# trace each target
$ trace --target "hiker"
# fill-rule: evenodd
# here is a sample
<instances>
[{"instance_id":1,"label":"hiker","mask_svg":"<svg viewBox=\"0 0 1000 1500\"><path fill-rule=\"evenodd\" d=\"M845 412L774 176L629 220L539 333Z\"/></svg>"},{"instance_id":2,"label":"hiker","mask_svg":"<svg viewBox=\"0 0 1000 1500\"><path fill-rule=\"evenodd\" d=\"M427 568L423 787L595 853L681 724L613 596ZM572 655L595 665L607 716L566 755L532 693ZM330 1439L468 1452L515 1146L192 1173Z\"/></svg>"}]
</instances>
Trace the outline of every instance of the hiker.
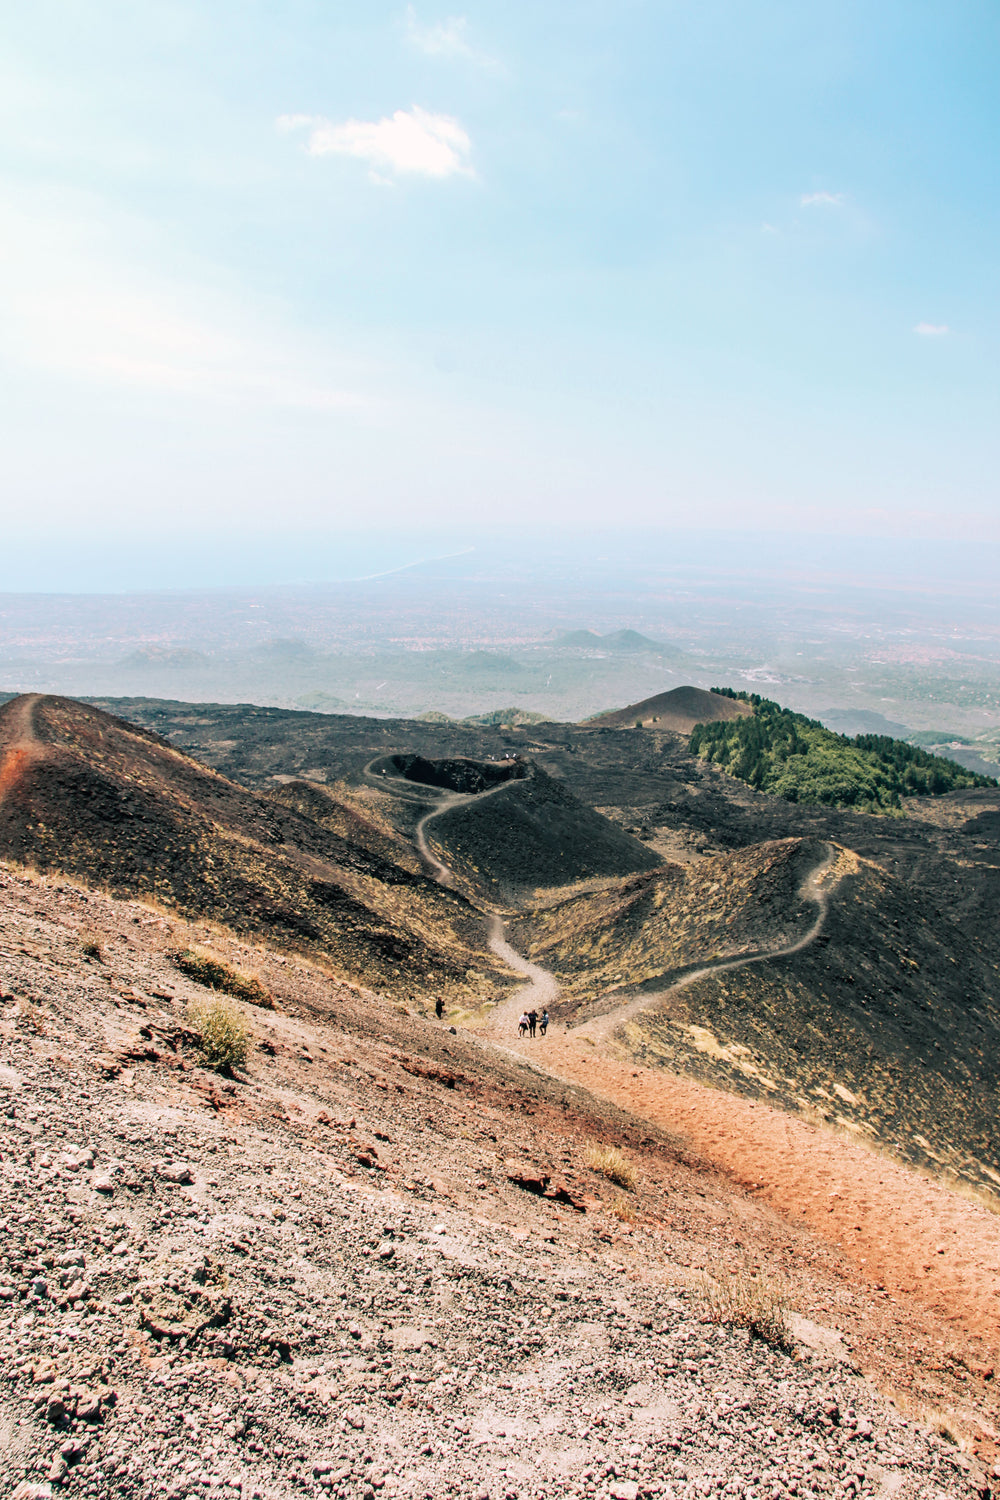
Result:
<instances>
[{"instance_id":1,"label":"hiker","mask_svg":"<svg viewBox=\"0 0 1000 1500\"><path fill-rule=\"evenodd\" d=\"M523 1038L530 1024L529 1017L527 1013L522 1012L518 1025L518 1029L519 1037Z\"/></svg>"},{"instance_id":2,"label":"hiker","mask_svg":"<svg viewBox=\"0 0 1000 1500\"><path fill-rule=\"evenodd\" d=\"M539 1029L541 1036L545 1037L549 1021L549 1013L546 1007L541 1014Z\"/></svg>"},{"instance_id":3,"label":"hiker","mask_svg":"<svg viewBox=\"0 0 1000 1500\"><path fill-rule=\"evenodd\" d=\"M438 998L435 1005L435 1012L436 1016L439 1020L442 1019L444 1010L444 1004L443 999Z\"/></svg>"},{"instance_id":4,"label":"hiker","mask_svg":"<svg viewBox=\"0 0 1000 1500\"><path fill-rule=\"evenodd\" d=\"M530 1036L534 1038L536 1034L536 1027L538 1018L536 1010L533 1010L528 1013L529 1031Z\"/></svg>"}]
</instances>

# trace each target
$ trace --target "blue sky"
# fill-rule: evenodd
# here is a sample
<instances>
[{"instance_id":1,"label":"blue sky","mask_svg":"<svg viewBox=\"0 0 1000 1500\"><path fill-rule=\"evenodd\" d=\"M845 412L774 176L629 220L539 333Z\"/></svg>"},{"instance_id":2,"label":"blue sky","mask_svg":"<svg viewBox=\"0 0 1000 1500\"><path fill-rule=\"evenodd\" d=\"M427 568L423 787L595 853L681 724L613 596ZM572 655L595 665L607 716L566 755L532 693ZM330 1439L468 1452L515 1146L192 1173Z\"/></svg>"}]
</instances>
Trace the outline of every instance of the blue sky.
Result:
<instances>
[{"instance_id":1,"label":"blue sky","mask_svg":"<svg viewBox=\"0 0 1000 1500\"><path fill-rule=\"evenodd\" d=\"M985 2L629 3L415 5L87 0L36 0L8 11L0 67L0 380L3 506L9 538L216 538L235 525L258 537L299 527L307 535L418 522L446 533L484 520L1000 538L997 423L1000 10Z\"/></svg>"}]
</instances>

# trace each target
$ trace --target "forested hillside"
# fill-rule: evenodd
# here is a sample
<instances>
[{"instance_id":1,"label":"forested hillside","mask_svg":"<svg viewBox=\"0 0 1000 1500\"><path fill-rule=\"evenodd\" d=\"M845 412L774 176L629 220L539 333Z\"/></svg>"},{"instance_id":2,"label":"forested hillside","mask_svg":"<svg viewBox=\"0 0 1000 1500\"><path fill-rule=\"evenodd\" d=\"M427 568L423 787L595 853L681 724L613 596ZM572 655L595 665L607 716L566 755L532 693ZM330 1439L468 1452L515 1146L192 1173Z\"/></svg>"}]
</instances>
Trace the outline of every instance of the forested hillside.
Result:
<instances>
[{"instance_id":1,"label":"forested hillside","mask_svg":"<svg viewBox=\"0 0 1000 1500\"><path fill-rule=\"evenodd\" d=\"M992 786L993 781L899 739L869 734L848 738L757 694L740 693L728 688L713 688L713 693L747 702L754 708L751 717L695 725L690 737L690 750L752 786L794 802L823 804L884 813L900 809L903 797L940 795L957 789Z\"/></svg>"}]
</instances>

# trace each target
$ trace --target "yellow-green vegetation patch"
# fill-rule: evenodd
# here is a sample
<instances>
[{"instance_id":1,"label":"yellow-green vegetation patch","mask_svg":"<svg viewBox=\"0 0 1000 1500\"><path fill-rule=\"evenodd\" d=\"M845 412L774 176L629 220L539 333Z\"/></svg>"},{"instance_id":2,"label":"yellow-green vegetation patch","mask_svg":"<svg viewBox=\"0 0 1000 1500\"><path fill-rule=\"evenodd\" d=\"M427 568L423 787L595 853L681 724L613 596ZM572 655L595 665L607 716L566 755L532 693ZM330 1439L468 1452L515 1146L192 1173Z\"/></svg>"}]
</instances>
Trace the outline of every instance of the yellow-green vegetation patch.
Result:
<instances>
[{"instance_id":1,"label":"yellow-green vegetation patch","mask_svg":"<svg viewBox=\"0 0 1000 1500\"><path fill-rule=\"evenodd\" d=\"M102 948L100 940L95 934L88 930L81 930L79 934L79 941L81 952L86 956L98 960L102 960Z\"/></svg>"},{"instance_id":2,"label":"yellow-green vegetation patch","mask_svg":"<svg viewBox=\"0 0 1000 1500\"><path fill-rule=\"evenodd\" d=\"M609 1206L609 1210L614 1217L623 1223L631 1224L637 1221L638 1215L631 1201L622 1194L617 1194Z\"/></svg>"},{"instance_id":3,"label":"yellow-green vegetation patch","mask_svg":"<svg viewBox=\"0 0 1000 1500\"><path fill-rule=\"evenodd\" d=\"M189 978L211 989L218 990L265 1009L275 1009L274 1000L257 976L244 974L218 959L197 949L186 949L174 952L169 956L176 967Z\"/></svg>"},{"instance_id":4,"label":"yellow-green vegetation patch","mask_svg":"<svg viewBox=\"0 0 1000 1500\"><path fill-rule=\"evenodd\" d=\"M704 1277L695 1290L706 1317L712 1322L744 1328L752 1335L776 1347L786 1347L790 1341L787 1319L788 1303L784 1285L768 1274L743 1268L737 1272L721 1270L712 1278Z\"/></svg>"},{"instance_id":5,"label":"yellow-green vegetation patch","mask_svg":"<svg viewBox=\"0 0 1000 1500\"><path fill-rule=\"evenodd\" d=\"M227 1001L217 999L204 1004L193 1004L188 1007L189 1020L199 1039L198 1044L202 1057L209 1066L225 1072L246 1068L252 1036L250 1029L239 1010Z\"/></svg>"},{"instance_id":6,"label":"yellow-green vegetation patch","mask_svg":"<svg viewBox=\"0 0 1000 1500\"><path fill-rule=\"evenodd\" d=\"M633 1166L617 1148L598 1145L594 1145L587 1150L586 1163L588 1167L619 1187L633 1191L637 1184L637 1175Z\"/></svg>"}]
</instances>

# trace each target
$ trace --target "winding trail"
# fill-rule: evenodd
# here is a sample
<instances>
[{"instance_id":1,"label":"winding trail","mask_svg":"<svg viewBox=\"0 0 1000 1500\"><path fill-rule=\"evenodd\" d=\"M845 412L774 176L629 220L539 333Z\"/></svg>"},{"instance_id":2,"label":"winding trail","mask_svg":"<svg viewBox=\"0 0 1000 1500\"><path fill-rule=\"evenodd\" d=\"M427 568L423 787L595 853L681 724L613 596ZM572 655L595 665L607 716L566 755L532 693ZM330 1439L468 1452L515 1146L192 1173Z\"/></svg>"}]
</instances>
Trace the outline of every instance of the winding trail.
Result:
<instances>
[{"instance_id":1,"label":"winding trail","mask_svg":"<svg viewBox=\"0 0 1000 1500\"><path fill-rule=\"evenodd\" d=\"M817 905L816 917L806 932L792 943L706 964L690 971L663 989L642 994L611 1011L574 1027L574 1035L591 1043L603 1041L624 1022L649 1009L707 975L736 970L747 966L794 955L808 947L821 933L828 914L830 893L837 881L827 886L827 877L835 870L837 855L832 845L826 843L824 856L806 877L800 889L801 896ZM513 1034L520 1012L531 1005L551 1005L559 995L559 983L551 972L523 957L505 939L500 916L491 917L489 943L490 949L530 982L491 1013L485 1029L492 1035Z\"/></svg>"},{"instance_id":2,"label":"winding trail","mask_svg":"<svg viewBox=\"0 0 1000 1500\"><path fill-rule=\"evenodd\" d=\"M558 982L550 971L525 959L505 939L502 918L494 913L489 922L489 948L516 972L525 976L529 983L520 988L513 997L495 1008L491 1014L486 1029L493 1035L516 1025L516 1021L523 1010L553 1005L559 993Z\"/></svg>"},{"instance_id":3,"label":"winding trail","mask_svg":"<svg viewBox=\"0 0 1000 1500\"><path fill-rule=\"evenodd\" d=\"M38 693L24 695L11 701L1 722L7 741L0 760L0 804L21 779L28 765L34 760L41 758L42 750L37 737L35 722L35 711L44 694Z\"/></svg>"},{"instance_id":4,"label":"winding trail","mask_svg":"<svg viewBox=\"0 0 1000 1500\"><path fill-rule=\"evenodd\" d=\"M666 989L637 997L614 1011L568 1031L550 1031L547 1037L517 1039L516 1026L521 1009L551 1005L559 993L555 975L520 955L505 938L501 914L489 917L489 948L528 982L493 1011L483 1029L487 1039L543 1071L683 1138L689 1147L792 1223L811 1230L844 1256L846 1276L905 1299L936 1321L927 1328L963 1329L988 1351L997 1347L996 1297L1000 1297L1000 1252L997 1248L996 1216L986 1207L878 1152L864 1138L851 1139L788 1112L659 1068L649 1068L612 1056L602 1044L622 1023L702 977L800 953L821 935L838 878L836 850L831 845L799 889L817 908L813 923L795 942L693 969ZM447 884L452 873L429 849L424 835L420 854ZM419 825L421 836L430 821L457 803L450 802L427 813Z\"/></svg>"},{"instance_id":5,"label":"winding trail","mask_svg":"<svg viewBox=\"0 0 1000 1500\"><path fill-rule=\"evenodd\" d=\"M807 931L793 943L732 958L719 960L692 970L664 989L642 994L615 1010L584 1023L578 1029L580 1034L594 1041L605 1038L620 1025L706 976L795 955L810 946L821 933L829 913L829 896L837 883L836 879L827 887L826 878L835 870L837 854L832 844L826 844L826 853L819 863L810 871L800 888L800 896L817 904L816 917Z\"/></svg>"},{"instance_id":6,"label":"winding trail","mask_svg":"<svg viewBox=\"0 0 1000 1500\"><path fill-rule=\"evenodd\" d=\"M474 794L450 793L443 796L439 805L431 809L419 820L414 831L414 841L418 852L427 865L432 876L441 886L450 887L453 883L453 872L432 850L427 840L425 830L430 822L456 807L473 800Z\"/></svg>"},{"instance_id":7,"label":"winding trail","mask_svg":"<svg viewBox=\"0 0 1000 1500\"><path fill-rule=\"evenodd\" d=\"M430 875L440 885L449 889L454 883L454 872L433 852L426 835L426 829L431 822L457 807L480 801L511 786L509 778L479 792L468 793L452 792L425 783L408 781L405 777L374 772L371 768L386 757L380 756L368 763L361 772L369 784L411 803L425 805L431 796L438 799L418 821L413 834L414 844Z\"/></svg>"}]
</instances>

